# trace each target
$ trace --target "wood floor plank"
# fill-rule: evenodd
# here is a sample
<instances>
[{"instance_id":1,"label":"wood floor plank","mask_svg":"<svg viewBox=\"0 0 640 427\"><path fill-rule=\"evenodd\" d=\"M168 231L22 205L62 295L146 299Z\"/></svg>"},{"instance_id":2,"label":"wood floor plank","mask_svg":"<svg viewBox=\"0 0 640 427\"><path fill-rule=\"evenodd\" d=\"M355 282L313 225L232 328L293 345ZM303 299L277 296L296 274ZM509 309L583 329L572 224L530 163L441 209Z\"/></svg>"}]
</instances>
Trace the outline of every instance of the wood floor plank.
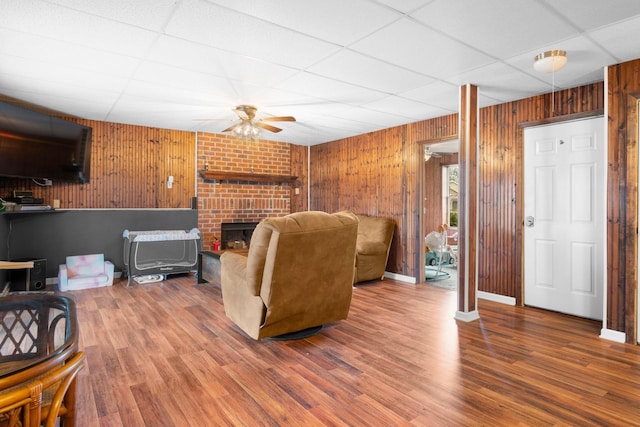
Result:
<instances>
[{"instance_id":1,"label":"wood floor plank","mask_svg":"<svg viewBox=\"0 0 640 427\"><path fill-rule=\"evenodd\" d=\"M387 280L360 285L355 289L348 319L325 326L318 335L299 341L251 340L225 316L220 287L212 283L198 284L193 276L178 276L162 282L126 287L121 279L111 287L69 292L76 300L80 330L80 344L87 354L87 367L78 375L78 419L82 427L233 426L325 425L330 426L566 426L640 426L640 347L599 339L601 323L531 308L508 306L481 300L479 304L480 320L468 323L455 321L456 292L428 285L413 285Z\"/></svg>"}]
</instances>

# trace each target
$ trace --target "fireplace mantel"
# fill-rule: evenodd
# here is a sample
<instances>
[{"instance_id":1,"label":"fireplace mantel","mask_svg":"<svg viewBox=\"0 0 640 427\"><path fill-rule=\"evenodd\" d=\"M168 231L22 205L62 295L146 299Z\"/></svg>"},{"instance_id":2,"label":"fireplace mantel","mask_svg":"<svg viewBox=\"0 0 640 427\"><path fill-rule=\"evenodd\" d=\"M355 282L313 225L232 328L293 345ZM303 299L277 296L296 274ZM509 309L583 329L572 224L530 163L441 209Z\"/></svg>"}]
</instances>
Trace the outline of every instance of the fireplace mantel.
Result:
<instances>
[{"instance_id":1,"label":"fireplace mantel","mask_svg":"<svg viewBox=\"0 0 640 427\"><path fill-rule=\"evenodd\" d=\"M200 170L199 172L201 177L206 181L243 181L257 183L275 183L280 184L287 183L292 184L297 180L297 176L281 175L246 173L233 172Z\"/></svg>"}]
</instances>

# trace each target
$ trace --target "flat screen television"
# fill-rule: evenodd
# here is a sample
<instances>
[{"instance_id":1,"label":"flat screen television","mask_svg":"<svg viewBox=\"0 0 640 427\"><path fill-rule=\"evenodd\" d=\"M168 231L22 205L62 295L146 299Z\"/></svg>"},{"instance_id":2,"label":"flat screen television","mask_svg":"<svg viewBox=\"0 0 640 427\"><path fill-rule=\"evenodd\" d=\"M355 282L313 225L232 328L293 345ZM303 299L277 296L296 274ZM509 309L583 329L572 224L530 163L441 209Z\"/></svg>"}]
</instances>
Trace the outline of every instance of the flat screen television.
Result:
<instances>
[{"instance_id":1,"label":"flat screen television","mask_svg":"<svg viewBox=\"0 0 640 427\"><path fill-rule=\"evenodd\" d=\"M90 165L92 128L65 120L5 103L0 103L0 176L21 178L46 179L69 182L88 183L90 176Z\"/></svg>"}]
</instances>

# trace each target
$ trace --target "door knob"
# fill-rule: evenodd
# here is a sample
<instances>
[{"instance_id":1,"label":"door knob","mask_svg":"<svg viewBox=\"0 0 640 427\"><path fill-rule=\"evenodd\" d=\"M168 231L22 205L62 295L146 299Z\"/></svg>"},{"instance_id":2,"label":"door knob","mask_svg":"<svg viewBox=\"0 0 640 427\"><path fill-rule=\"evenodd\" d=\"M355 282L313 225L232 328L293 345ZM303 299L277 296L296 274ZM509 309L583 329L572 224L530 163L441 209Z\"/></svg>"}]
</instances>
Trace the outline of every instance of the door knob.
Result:
<instances>
[{"instance_id":1,"label":"door knob","mask_svg":"<svg viewBox=\"0 0 640 427\"><path fill-rule=\"evenodd\" d=\"M525 226L528 227L533 227L535 223L535 218L532 216L527 216L525 219Z\"/></svg>"}]
</instances>

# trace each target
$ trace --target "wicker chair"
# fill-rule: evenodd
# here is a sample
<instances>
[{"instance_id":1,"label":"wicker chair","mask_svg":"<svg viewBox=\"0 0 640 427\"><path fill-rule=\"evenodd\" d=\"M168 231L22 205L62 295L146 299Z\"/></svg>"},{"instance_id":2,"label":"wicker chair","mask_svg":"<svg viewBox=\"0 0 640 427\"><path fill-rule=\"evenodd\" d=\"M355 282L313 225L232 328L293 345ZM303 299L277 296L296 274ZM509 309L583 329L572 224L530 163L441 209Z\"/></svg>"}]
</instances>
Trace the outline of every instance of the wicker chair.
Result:
<instances>
[{"instance_id":1,"label":"wicker chair","mask_svg":"<svg viewBox=\"0 0 640 427\"><path fill-rule=\"evenodd\" d=\"M73 418L64 419L74 412L74 407L70 405L67 399L68 392L75 380L77 374L85 363L85 356L83 352L78 352L63 365L60 365L43 376L0 392L0 427L37 427L43 425L47 427L54 427L58 418L61 417L61 425L70 425L65 421ZM15 374L24 377L26 372Z\"/></svg>"},{"instance_id":2,"label":"wicker chair","mask_svg":"<svg viewBox=\"0 0 640 427\"><path fill-rule=\"evenodd\" d=\"M43 380L63 369L62 374L78 352L78 334L74 300L64 296L48 293L27 293L11 294L0 299L0 400L4 413L4 425L0 416L0 427L22 424L10 424L8 416L30 417L21 410L17 410L20 405L18 399L21 395L17 391L24 393L25 387L34 386L32 398L38 397L37 385L47 389L50 384ZM59 414L65 426L74 426L75 389L74 372L68 383L64 384L63 402L54 403L49 411L48 398L49 392L42 396L44 410L41 417L45 418L51 414L54 420ZM29 418L23 425L40 425L40 420L35 424L29 424ZM10 401L17 406L12 409L8 406ZM32 401L28 405L38 405Z\"/></svg>"}]
</instances>

